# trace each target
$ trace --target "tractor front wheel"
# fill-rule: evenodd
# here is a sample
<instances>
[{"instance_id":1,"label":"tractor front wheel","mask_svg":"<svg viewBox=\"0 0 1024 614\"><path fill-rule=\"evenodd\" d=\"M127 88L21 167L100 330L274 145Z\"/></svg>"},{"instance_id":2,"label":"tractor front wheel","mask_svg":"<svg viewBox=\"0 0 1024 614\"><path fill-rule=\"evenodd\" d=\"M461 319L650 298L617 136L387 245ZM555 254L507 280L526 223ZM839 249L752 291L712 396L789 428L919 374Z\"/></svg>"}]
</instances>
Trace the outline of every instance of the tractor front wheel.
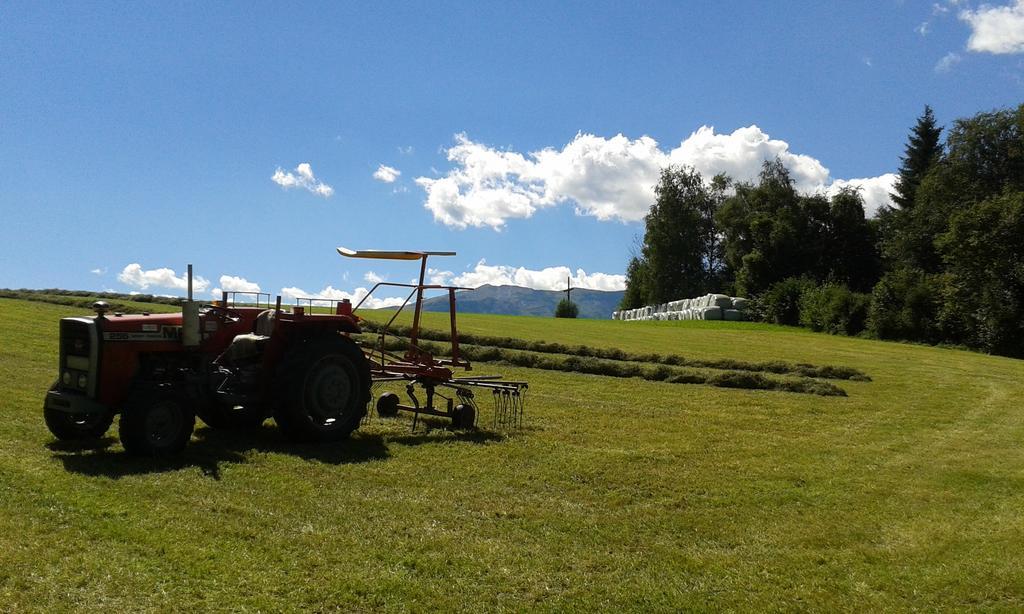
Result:
<instances>
[{"instance_id":1,"label":"tractor front wheel","mask_svg":"<svg viewBox=\"0 0 1024 614\"><path fill-rule=\"evenodd\" d=\"M96 412L81 414L73 414L47 408L44 408L44 420L49 430L58 440L67 441L76 441L98 439L104 435L112 424L113 418L113 412ZM50 389L56 389L56 382Z\"/></svg>"},{"instance_id":2,"label":"tractor front wheel","mask_svg":"<svg viewBox=\"0 0 1024 614\"><path fill-rule=\"evenodd\" d=\"M362 352L351 340L339 337L308 341L299 344L290 351L281 374L283 396L274 412L275 421L289 438L299 441L334 441L346 438L357 428L366 411L370 396L370 381L369 368Z\"/></svg>"},{"instance_id":3,"label":"tractor front wheel","mask_svg":"<svg viewBox=\"0 0 1024 614\"><path fill-rule=\"evenodd\" d=\"M130 455L151 457L168 456L180 453L190 440L194 428L195 415L183 396L170 390L159 389L151 391L138 391L131 394L121 415L119 426L119 433L122 445Z\"/></svg>"}]
</instances>

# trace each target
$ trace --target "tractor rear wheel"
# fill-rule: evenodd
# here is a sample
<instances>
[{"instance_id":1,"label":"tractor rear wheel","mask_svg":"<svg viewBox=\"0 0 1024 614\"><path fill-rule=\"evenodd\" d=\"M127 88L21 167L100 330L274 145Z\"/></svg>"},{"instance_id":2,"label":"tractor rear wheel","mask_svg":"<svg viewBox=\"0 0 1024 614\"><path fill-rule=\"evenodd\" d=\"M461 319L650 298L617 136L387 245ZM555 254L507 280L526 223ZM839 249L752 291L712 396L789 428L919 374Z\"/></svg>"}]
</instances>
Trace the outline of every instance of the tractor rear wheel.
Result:
<instances>
[{"instance_id":1,"label":"tractor rear wheel","mask_svg":"<svg viewBox=\"0 0 1024 614\"><path fill-rule=\"evenodd\" d=\"M120 416L119 433L122 445L128 453L137 456L168 456L180 453L190 440L195 425L195 416L184 396L168 389L134 391L130 395Z\"/></svg>"},{"instance_id":2,"label":"tractor rear wheel","mask_svg":"<svg viewBox=\"0 0 1024 614\"><path fill-rule=\"evenodd\" d=\"M370 399L370 378L369 367L361 350L349 339L336 334L326 338L307 340L295 345L284 360L280 372L280 399L274 414L275 421L289 438L299 441L334 441L346 438L356 429L364 416Z\"/></svg>"},{"instance_id":3,"label":"tractor rear wheel","mask_svg":"<svg viewBox=\"0 0 1024 614\"><path fill-rule=\"evenodd\" d=\"M103 436L112 424L113 418L113 412L97 412L81 414L73 414L47 408L44 408L44 420L49 430L58 440L67 441L76 441L97 439ZM56 389L58 384L54 383L50 390Z\"/></svg>"}]
</instances>

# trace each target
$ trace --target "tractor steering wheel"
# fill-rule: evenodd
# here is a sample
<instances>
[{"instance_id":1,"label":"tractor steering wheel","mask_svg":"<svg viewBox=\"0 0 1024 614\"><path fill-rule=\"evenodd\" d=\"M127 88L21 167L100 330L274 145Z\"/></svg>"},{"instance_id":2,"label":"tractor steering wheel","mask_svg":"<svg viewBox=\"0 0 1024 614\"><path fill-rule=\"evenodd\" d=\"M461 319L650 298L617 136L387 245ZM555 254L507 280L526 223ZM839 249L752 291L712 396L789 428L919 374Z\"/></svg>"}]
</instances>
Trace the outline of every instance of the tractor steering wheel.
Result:
<instances>
[{"instance_id":1,"label":"tractor steering wheel","mask_svg":"<svg viewBox=\"0 0 1024 614\"><path fill-rule=\"evenodd\" d=\"M234 323L242 319L242 315L237 311L223 306L210 304L202 305L202 309L218 313L224 319Z\"/></svg>"}]
</instances>

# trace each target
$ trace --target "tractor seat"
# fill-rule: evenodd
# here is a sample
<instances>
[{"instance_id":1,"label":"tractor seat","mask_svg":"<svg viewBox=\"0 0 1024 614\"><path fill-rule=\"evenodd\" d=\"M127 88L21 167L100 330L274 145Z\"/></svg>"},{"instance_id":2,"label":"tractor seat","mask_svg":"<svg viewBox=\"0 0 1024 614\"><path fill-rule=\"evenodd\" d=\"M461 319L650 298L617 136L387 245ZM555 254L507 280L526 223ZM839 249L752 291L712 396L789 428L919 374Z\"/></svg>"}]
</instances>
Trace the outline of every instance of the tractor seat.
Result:
<instances>
[{"instance_id":1,"label":"tractor seat","mask_svg":"<svg viewBox=\"0 0 1024 614\"><path fill-rule=\"evenodd\" d=\"M267 337L271 336L274 331L276 311L272 309L268 309L263 311L257 316L254 327L254 331L256 335Z\"/></svg>"},{"instance_id":2,"label":"tractor seat","mask_svg":"<svg viewBox=\"0 0 1024 614\"><path fill-rule=\"evenodd\" d=\"M245 334L237 335L223 353L217 358L215 362L220 363L225 363L229 365L237 365L257 359L262 356L263 348L270 337L261 335L248 333L250 334Z\"/></svg>"}]
</instances>

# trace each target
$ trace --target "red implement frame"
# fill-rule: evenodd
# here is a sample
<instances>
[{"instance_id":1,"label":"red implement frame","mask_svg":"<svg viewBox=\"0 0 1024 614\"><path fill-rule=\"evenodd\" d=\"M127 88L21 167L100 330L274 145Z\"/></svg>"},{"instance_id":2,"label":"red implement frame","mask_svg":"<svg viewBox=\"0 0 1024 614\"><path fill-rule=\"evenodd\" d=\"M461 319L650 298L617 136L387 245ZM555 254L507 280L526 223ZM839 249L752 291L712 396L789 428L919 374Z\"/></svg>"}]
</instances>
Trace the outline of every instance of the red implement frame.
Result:
<instances>
[{"instance_id":1,"label":"red implement frame","mask_svg":"<svg viewBox=\"0 0 1024 614\"><path fill-rule=\"evenodd\" d=\"M523 403L528 383L502 380L499 376L455 377L452 369L472 370L472 365L460 355L456 313L456 291L472 289L425 283L428 256L454 256L456 252L352 250L340 247L336 249L341 256L356 258L421 261L418 284L377 282L353 309L354 314L379 287L410 288L410 293L384 326L378 330L378 341L372 349L364 347L374 383L394 381L407 381L406 389L412 405L395 404L389 409L413 412L417 416L423 414L446 417L467 427L465 406L472 407L473 423L478 412L472 387L490 391L495 403L494 426L517 427L522 425ZM419 340L424 290L446 290L449 302L451 353L450 358L437 358L417 345ZM404 355L399 356L385 350L385 339L392 325L415 295L413 322L409 337L409 346ZM426 401L422 405L413 392L417 385L423 388L426 394ZM460 402L457 406L454 398L438 392L437 388L451 389ZM435 406L434 396L440 396L446 400L446 407L442 409Z\"/></svg>"}]
</instances>

